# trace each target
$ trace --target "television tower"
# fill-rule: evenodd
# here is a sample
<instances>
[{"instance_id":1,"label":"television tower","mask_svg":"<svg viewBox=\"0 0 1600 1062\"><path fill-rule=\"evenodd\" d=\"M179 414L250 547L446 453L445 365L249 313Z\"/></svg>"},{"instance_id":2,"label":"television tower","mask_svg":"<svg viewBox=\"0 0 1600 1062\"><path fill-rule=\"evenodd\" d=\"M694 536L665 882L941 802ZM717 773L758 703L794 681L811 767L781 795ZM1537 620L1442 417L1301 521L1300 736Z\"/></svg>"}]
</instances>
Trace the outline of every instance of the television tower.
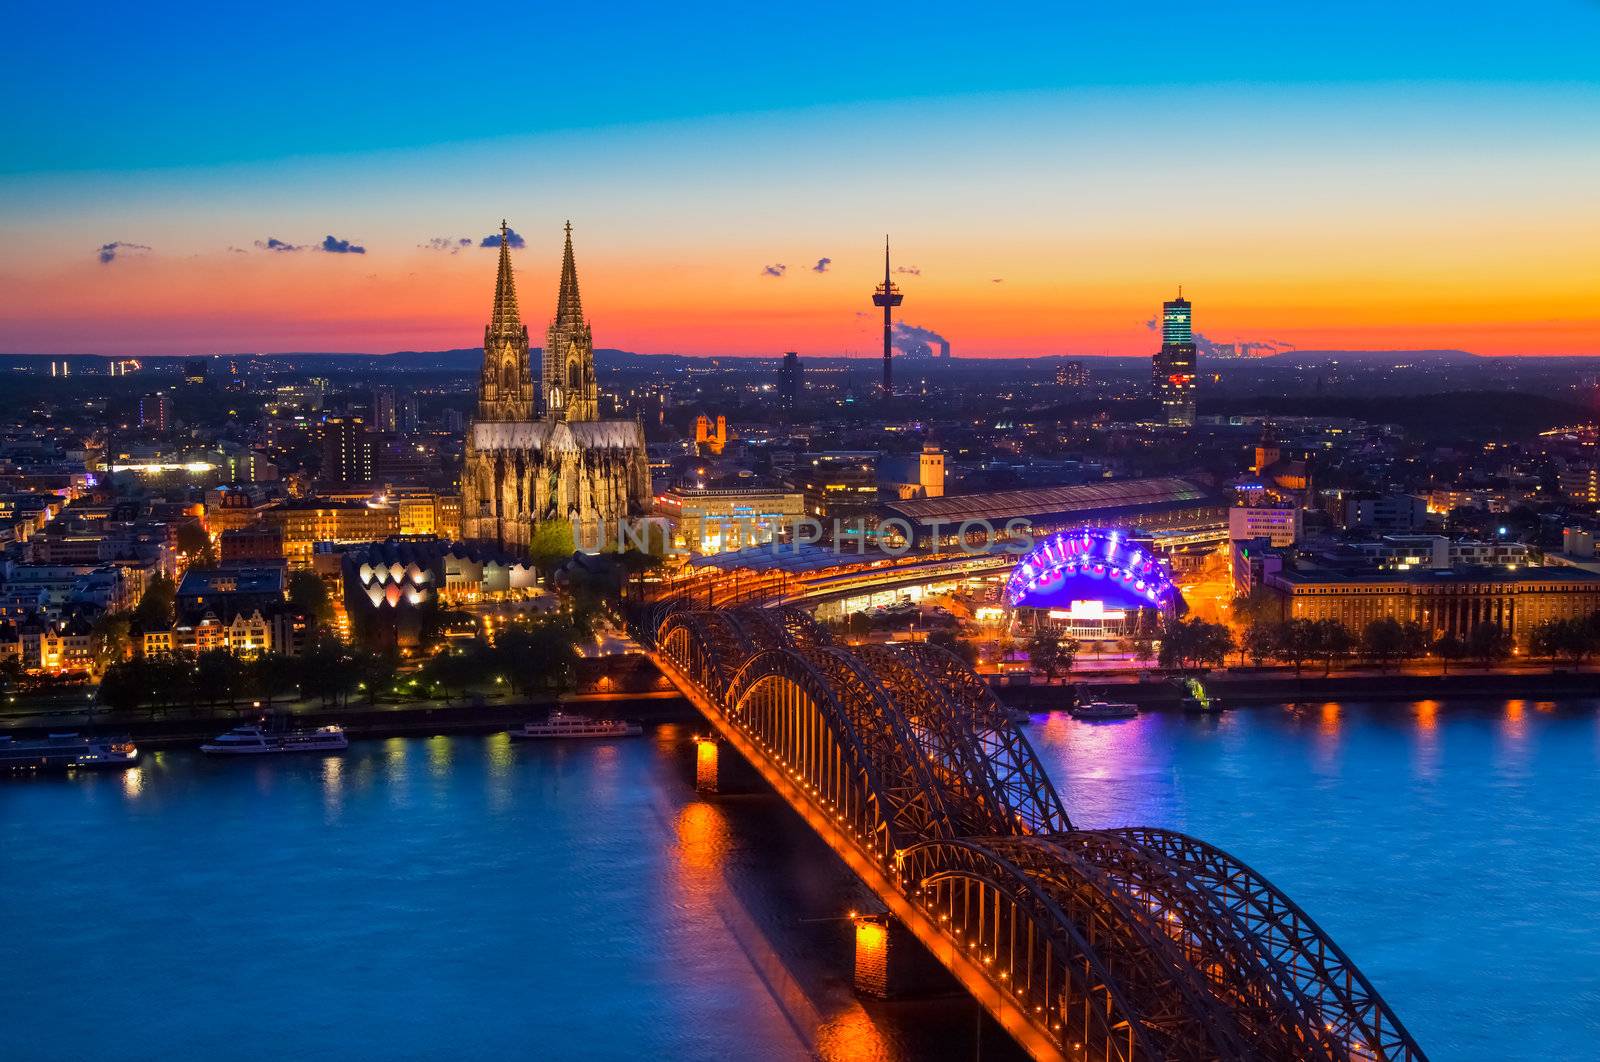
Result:
<instances>
[{"instance_id":1,"label":"television tower","mask_svg":"<svg viewBox=\"0 0 1600 1062\"><path fill-rule=\"evenodd\" d=\"M889 237L885 236L885 273L883 283L877 288L873 297L873 304L883 308L884 316L883 349L883 371L882 394L885 399L893 396L891 367L892 347L892 309L903 303L903 296L891 279Z\"/></svg>"}]
</instances>

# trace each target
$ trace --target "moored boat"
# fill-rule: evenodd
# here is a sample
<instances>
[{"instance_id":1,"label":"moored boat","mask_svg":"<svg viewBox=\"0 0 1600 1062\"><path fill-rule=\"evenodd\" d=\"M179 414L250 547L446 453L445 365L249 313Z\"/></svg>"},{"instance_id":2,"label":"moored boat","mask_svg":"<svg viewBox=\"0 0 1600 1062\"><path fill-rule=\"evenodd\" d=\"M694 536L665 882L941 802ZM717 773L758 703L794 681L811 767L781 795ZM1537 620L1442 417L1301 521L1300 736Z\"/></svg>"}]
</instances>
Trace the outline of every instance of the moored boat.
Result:
<instances>
[{"instance_id":1,"label":"moored boat","mask_svg":"<svg viewBox=\"0 0 1600 1062\"><path fill-rule=\"evenodd\" d=\"M56 733L40 739L17 739L7 735L0 735L0 771L61 771L128 768L137 765L138 749L129 739L85 738L76 733Z\"/></svg>"},{"instance_id":2,"label":"moored boat","mask_svg":"<svg viewBox=\"0 0 1600 1062\"><path fill-rule=\"evenodd\" d=\"M1073 706L1069 711L1073 717L1082 720L1112 720L1133 718L1139 715L1138 705L1126 702L1109 702L1101 700L1095 700Z\"/></svg>"},{"instance_id":3,"label":"moored boat","mask_svg":"<svg viewBox=\"0 0 1600 1062\"><path fill-rule=\"evenodd\" d=\"M237 727L200 746L202 752L214 755L258 755L303 752L339 752L348 748L348 738L340 726L331 724L311 729L267 729L255 724Z\"/></svg>"},{"instance_id":4,"label":"moored boat","mask_svg":"<svg viewBox=\"0 0 1600 1062\"><path fill-rule=\"evenodd\" d=\"M543 722L531 722L510 731L510 736L515 739L608 738L630 737L642 735L642 727L622 720L594 719L587 716L553 710Z\"/></svg>"}]
</instances>

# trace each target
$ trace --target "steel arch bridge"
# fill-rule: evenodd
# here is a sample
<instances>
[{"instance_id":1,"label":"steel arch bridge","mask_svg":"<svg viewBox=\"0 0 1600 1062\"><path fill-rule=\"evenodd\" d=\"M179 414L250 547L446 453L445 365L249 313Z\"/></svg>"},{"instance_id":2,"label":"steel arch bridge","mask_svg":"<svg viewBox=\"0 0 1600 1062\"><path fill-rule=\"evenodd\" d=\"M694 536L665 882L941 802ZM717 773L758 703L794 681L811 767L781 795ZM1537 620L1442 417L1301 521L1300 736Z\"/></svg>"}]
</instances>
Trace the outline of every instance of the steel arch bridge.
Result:
<instances>
[{"instance_id":1,"label":"steel arch bridge","mask_svg":"<svg viewBox=\"0 0 1600 1062\"><path fill-rule=\"evenodd\" d=\"M670 602L637 628L664 672L1034 1058L1118 1060L1425 1060L1423 1052L1354 964L1301 909L1250 868L1201 840L1160 829L1077 830L1032 750L984 682L953 655L930 645L845 647L795 607L700 611Z\"/></svg>"}]
</instances>

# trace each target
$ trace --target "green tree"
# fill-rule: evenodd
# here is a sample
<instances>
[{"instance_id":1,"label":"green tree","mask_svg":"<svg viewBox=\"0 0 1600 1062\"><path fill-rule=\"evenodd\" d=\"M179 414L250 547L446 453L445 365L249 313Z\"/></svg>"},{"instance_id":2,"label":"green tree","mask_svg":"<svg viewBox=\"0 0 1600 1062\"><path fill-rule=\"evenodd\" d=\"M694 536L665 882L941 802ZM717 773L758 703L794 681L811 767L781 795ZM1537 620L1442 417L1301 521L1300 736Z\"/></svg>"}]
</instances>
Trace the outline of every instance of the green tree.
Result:
<instances>
[{"instance_id":1,"label":"green tree","mask_svg":"<svg viewBox=\"0 0 1600 1062\"><path fill-rule=\"evenodd\" d=\"M170 630L175 621L175 597L176 587L172 579L158 572L147 585L133 613L133 621L142 630Z\"/></svg>"},{"instance_id":2,"label":"green tree","mask_svg":"<svg viewBox=\"0 0 1600 1062\"><path fill-rule=\"evenodd\" d=\"M484 675L484 659L475 647L451 646L429 659L421 670L421 676L430 688L435 687L443 689L448 697L464 696L468 688L482 679Z\"/></svg>"},{"instance_id":3,"label":"green tree","mask_svg":"<svg viewBox=\"0 0 1600 1062\"><path fill-rule=\"evenodd\" d=\"M360 653L356 655L354 671L358 689L363 693L369 705L375 705L379 694L390 688L396 679L399 664L397 656L393 651Z\"/></svg>"},{"instance_id":4,"label":"green tree","mask_svg":"<svg viewBox=\"0 0 1600 1062\"><path fill-rule=\"evenodd\" d=\"M1027 647L1028 658L1032 668L1045 674L1047 678L1053 678L1058 668L1063 639L1057 631L1042 629L1035 632L1029 640Z\"/></svg>"},{"instance_id":5,"label":"green tree","mask_svg":"<svg viewBox=\"0 0 1600 1062\"><path fill-rule=\"evenodd\" d=\"M534 527L528 550L533 565L549 580L557 568L571 559L575 549L573 531L570 521L562 519L543 520Z\"/></svg>"}]
</instances>

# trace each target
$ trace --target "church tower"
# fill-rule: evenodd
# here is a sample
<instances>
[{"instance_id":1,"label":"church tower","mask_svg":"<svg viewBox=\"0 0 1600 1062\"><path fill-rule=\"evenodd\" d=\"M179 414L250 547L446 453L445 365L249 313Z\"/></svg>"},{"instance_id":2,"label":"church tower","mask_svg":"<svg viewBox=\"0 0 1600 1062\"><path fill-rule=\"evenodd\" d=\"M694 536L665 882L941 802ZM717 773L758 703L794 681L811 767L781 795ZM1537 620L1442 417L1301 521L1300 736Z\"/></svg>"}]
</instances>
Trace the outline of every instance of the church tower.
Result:
<instances>
[{"instance_id":1,"label":"church tower","mask_svg":"<svg viewBox=\"0 0 1600 1062\"><path fill-rule=\"evenodd\" d=\"M528 332L521 320L517 304L509 249L507 224L502 220L498 273L492 313L484 334L484 351L476 419L481 422L529 421L533 418L534 390L531 375Z\"/></svg>"},{"instance_id":2,"label":"church tower","mask_svg":"<svg viewBox=\"0 0 1600 1062\"><path fill-rule=\"evenodd\" d=\"M548 329L542 360L542 384L546 419L552 421L582 422L599 420L598 396L591 331L583 316L571 238L572 227L569 221L565 228L565 243L556 314Z\"/></svg>"}]
</instances>

